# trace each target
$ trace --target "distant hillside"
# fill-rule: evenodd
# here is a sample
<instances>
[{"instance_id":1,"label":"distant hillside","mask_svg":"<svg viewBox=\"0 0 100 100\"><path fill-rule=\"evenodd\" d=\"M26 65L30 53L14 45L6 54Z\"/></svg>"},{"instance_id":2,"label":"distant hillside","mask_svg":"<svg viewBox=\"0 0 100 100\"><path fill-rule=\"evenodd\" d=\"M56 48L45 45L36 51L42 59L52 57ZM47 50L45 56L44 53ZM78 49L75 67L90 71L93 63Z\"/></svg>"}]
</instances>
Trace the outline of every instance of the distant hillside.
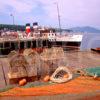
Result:
<instances>
[{"instance_id":1,"label":"distant hillside","mask_svg":"<svg viewBox=\"0 0 100 100\"><path fill-rule=\"evenodd\" d=\"M90 33L100 33L100 30L96 28L87 26L85 27L78 27L70 28L70 30L74 31L72 32L77 32Z\"/></svg>"},{"instance_id":2,"label":"distant hillside","mask_svg":"<svg viewBox=\"0 0 100 100\"><path fill-rule=\"evenodd\" d=\"M60 30L59 28L55 28L56 32L72 32L72 30L68 29L62 29Z\"/></svg>"}]
</instances>

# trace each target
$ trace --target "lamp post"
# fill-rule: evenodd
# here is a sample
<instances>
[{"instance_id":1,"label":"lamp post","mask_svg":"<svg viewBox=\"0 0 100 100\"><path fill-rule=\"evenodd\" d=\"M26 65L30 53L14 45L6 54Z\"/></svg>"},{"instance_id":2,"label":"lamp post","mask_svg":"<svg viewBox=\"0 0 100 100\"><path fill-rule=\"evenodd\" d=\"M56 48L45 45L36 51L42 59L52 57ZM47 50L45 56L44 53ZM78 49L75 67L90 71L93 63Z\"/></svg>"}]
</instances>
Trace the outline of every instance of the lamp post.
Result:
<instances>
[{"instance_id":1,"label":"lamp post","mask_svg":"<svg viewBox=\"0 0 100 100\"><path fill-rule=\"evenodd\" d=\"M59 26L60 32L60 36L61 34L61 21L60 14L59 7L57 2L53 3L56 4L58 17Z\"/></svg>"},{"instance_id":2,"label":"lamp post","mask_svg":"<svg viewBox=\"0 0 100 100\"><path fill-rule=\"evenodd\" d=\"M14 15L13 14L9 15L12 17L13 25L15 24L14 19Z\"/></svg>"}]
</instances>

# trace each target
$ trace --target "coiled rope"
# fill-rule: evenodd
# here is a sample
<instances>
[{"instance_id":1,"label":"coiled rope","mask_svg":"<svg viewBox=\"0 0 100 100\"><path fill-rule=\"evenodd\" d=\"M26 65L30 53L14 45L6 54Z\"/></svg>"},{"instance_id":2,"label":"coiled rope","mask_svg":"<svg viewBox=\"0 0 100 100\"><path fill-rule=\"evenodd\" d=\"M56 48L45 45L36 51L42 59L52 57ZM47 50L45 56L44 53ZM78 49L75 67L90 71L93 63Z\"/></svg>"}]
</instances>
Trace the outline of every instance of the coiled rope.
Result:
<instances>
[{"instance_id":1,"label":"coiled rope","mask_svg":"<svg viewBox=\"0 0 100 100\"><path fill-rule=\"evenodd\" d=\"M73 75L72 74L67 67L66 67L60 66L62 67L58 67L55 71L50 78L51 81L54 82L59 83L63 83L68 81L72 79ZM67 73L68 74L68 78L63 78L65 77L56 78L55 76L61 71L63 71Z\"/></svg>"}]
</instances>

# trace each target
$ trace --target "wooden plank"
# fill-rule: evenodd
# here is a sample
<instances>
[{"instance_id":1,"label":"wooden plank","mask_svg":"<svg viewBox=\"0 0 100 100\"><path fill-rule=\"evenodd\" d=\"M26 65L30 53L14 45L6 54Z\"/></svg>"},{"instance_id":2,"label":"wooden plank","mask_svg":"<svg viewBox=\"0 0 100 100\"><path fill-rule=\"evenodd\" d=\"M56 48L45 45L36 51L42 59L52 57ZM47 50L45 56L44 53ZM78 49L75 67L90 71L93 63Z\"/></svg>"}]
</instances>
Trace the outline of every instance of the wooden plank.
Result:
<instances>
[{"instance_id":1,"label":"wooden plank","mask_svg":"<svg viewBox=\"0 0 100 100\"><path fill-rule=\"evenodd\" d=\"M1 60L0 62L0 88L4 88L6 85L5 74L4 76L5 73L3 71L3 66Z\"/></svg>"},{"instance_id":2,"label":"wooden plank","mask_svg":"<svg viewBox=\"0 0 100 100\"><path fill-rule=\"evenodd\" d=\"M5 77L5 85L8 85L9 83L8 77L9 67L8 59L6 58L1 58L0 61L1 59L1 63L4 71Z\"/></svg>"}]
</instances>

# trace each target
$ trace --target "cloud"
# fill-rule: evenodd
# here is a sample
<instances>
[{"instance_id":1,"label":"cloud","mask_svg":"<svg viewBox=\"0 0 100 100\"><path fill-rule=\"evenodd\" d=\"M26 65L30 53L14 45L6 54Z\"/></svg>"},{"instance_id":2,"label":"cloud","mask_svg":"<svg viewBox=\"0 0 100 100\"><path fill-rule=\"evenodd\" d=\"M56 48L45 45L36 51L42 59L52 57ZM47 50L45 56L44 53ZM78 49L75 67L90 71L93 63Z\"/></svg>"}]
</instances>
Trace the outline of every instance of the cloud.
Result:
<instances>
[{"instance_id":1,"label":"cloud","mask_svg":"<svg viewBox=\"0 0 100 100\"><path fill-rule=\"evenodd\" d=\"M16 14L16 21L22 20L22 23L27 21L38 20L42 23L45 24L56 25L58 24L57 9L57 5L53 3L58 2L59 8L61 19L62 25L63 27L72 26L87 25L91 25L91 26L95 25L96 26L100 26L100 20L99 22L100 14L100 0L11 0L3 1L5 0L0 0L0 12L11 13L11 12Z\"/></svg>"},{"instance_id":2,"label":"cloud","mask_svg":"<svg viewBox=\"0 0 100 100\"><path fill-rule=\"evenodd\" d=\"M100 20L99 22L100 14L100 0L59 0L56 2L58 2L60 13L62 25L63 26L65 27L70 26L68 27L73 26L79 26L79 25L83 26L87 25L94 26L100 26ZM38 0L45 5L43 6L45 7L43 7L48 16L48 18L49 18L55 22L57 23L57 8L55 4L53 3L57 1L55 0L49 0L43 1L45 0Z\"/></svg>"},{"instance_id":3,"label":"cloud","mask_svg":"<svg viewBox=\"0 0 100 100\"><path fill-rule=\"evenodd\" d=\"M2 10L6 11L7 9L7 7L11 7L13 12L20 13L24 13L31 12L32 9L36 7L35 1L34 3L32 0L27 1L29 0L6 0L8 1L2 0L4 1L0 1L0 10Z\"/></svg>"}]
</instances>

